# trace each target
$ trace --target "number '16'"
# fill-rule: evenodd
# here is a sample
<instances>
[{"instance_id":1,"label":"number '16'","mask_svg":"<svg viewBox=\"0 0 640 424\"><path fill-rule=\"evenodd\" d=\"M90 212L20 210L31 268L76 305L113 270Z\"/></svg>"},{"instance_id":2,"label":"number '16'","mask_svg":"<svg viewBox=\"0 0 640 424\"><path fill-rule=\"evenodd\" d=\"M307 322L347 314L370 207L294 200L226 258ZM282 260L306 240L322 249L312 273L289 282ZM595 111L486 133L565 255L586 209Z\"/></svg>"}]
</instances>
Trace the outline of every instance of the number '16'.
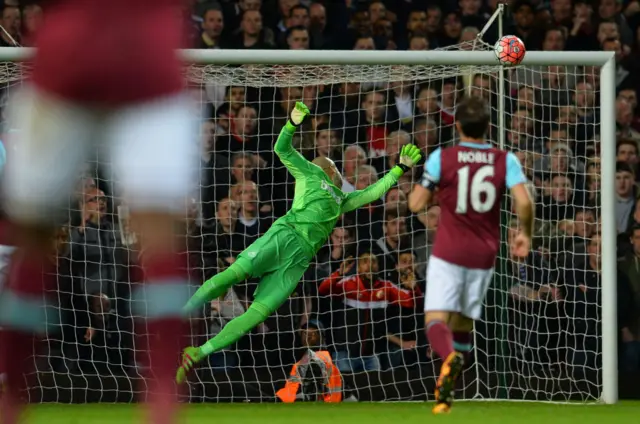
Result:
<instances>
[{"instance_id":1,"label":"number '16'","mask_svg":"<svg viewBox=\"0 0 640 424\"><path fill-rule=\"evenodd\" d=\"M469 166L464 166L457 171L458 175L458 184L456 213L461 214L467 213L469 200L470 201L472 210L478 213L483 213L492 209L496 200L496 188L491 182L486 180L494 176L494 167L489 164L478 169L474 174L470 182L469 180L470 174L470 170Z\"/></svg>"}]
</instances>

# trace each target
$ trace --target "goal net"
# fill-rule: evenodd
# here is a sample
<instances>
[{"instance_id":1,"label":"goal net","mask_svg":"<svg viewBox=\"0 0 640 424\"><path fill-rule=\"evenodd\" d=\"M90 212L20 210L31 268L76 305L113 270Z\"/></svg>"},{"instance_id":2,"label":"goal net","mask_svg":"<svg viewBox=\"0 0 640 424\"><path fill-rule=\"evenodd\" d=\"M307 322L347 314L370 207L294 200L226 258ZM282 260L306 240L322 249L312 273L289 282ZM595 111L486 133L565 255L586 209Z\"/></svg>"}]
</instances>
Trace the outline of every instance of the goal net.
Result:
<instances>
[{"instance_id":1,"label":"goal net","mask_svg":"<svg viewBox=\"0 0 640 424\"><path fill-rule=\"evenodd\" d=\"M592 269L598 258L599 180L598 69L587 67L518 67L505 71L504 98L499 98L499 66L302 66L285 65L189 66L185 74L195 101L194 119L201 119L201 168L200 191L195 193L185 213L191 284L195 287L232 263L237 255L291 207L294 182L272 151L274 142L295 101L305 101L313 116L296 134L293 145L306 157L326 156L334 160L344 175L343 191L362 189L376 181L396 163L401 146L412 141L426 154L457 141L453 123L456 104L466 95L478 95L489 101L494 116L488 140L508 146L520 157L535 194L538 207L533 255L525 261L513 261L505 244L518 225L507 202L503 214L503 243L494 281L486 300L483 320L477 324L473 337L474 357L462 376L457 396L464 399L596 400L601 394L599 276ZM430 350L423 329L424 276L440 212L436 202L424 214L412 215L405 203L423 168L418 166L384 197L342 218L291 297L272 317L234 345L203 362L188 384L190 401L274 401L293 364L311 351L328 350L343 374L345 396L362 400L431 400L440 361ZM46 348L34 358L37 370L31 401L80 402L134 401L140 393L138 383L145 365L133 334L147 331L137 323L131 298L133 286L140 284L135 234L128 232L128 212L101 171L100 156L79 175L78 196L70 202L68 226L60 232L57 297L62 318L61 326L47 335ZM215 335L229 321L247 310L258 282L251 279L211 302L192 321L188 343L198 345ZM90 202L100 202L103 191L107 207L94 243L73 237ZM332 284L343 278L353 282L360 275L361 291L332 292ZM490 47L478 41L454 46L459 50L485 50ZM375 302L358 300L365 290L375 290ZM354 266L339 277L342 263L355 258Z\"/></svg>"}]
</instances>

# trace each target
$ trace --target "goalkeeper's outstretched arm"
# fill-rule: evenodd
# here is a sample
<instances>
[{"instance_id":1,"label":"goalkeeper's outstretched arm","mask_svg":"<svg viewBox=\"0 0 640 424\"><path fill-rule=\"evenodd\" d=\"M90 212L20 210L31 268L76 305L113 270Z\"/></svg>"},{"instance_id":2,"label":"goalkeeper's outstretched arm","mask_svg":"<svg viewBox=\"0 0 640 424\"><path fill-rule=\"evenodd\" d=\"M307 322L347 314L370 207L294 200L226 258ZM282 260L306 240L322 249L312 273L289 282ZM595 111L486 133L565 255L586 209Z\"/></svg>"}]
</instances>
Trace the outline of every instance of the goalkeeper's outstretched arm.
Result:
<instances>
[{"instance_id":1,"label":"goalkeeper's outstretched arm","mask_svg":"<svg viewBox=\"0 0 640 424\"><path fill-rule=\"evenodd\" d=\"M363 190L360 190L349 193L342 207L342 212L346 213L368 204L381 197L397 182L400 177L417 163L421 159L422 155L419 149L413 145L405 145L400 152L399 164L392 169L379 181Z\"/></svg>"},{"instance_id":2,"label":"goalkeeper's outstretched arm","mask_svg":"<svg viewBox=\"0 0 640 424\"><path fill-rule=\"evenodd\" d=\"M304 158L298 151L293 148L292 143L293 136L297 128L305 119L309 112L308 108L302 102L297 102L289 120L282 129L278 137L274 147L274 151L281 161L293 176L295 179L303 178L315 166Z\"/></svg>"},{"instance_id":3,"label":"goalkeeper's outstretched arm","mask_svg":"<svg viewBox=\"0 0 640 424\"><path fill-rule=\"evenodd\" d=\"M352 211L370 203L382 197L398 180L405 172L400 167L396 166L381 179L375 183L362 190L357 190L348 194L342 208L342 212L345 213Z\"/></svg>"}]
</instances>

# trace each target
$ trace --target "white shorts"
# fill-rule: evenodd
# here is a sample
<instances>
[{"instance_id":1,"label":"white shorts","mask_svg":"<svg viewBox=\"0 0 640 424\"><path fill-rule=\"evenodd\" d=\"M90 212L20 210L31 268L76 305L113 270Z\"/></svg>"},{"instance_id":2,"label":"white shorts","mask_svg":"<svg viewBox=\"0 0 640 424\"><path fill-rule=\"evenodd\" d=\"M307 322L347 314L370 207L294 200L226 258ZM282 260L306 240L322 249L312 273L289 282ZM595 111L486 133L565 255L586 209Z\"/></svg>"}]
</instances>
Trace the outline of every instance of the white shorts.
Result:
<instances>
[{"instance_id":1,"label":"white shorts","mask_svg":"<svg viewBox=\"0 0 640 424\"><path fill-rule=\"evenodd\" d=\"M431 256L428 263L424 311L440 311L457 312L469 318L476 320L481 318L483 302L493 276L494 269L472 269L450 263L437 257Z\"/></svg>"},{"instance_id":2,"label":"white shorts","mask_svg":"<svg viewBox=\"0 0 640 424\"><path fill-rule=\"evenodd\" d=\"M98 149L97 160L108 167L113 175L116 186L131 209L156 210L184 213L186 196L194 189L198 171L197 118L186 95L174 96L112 110L97 109L67 102L50 96L31 87L25 87L11 99L8 120L11 130L3 188L6 212L14 219L27 223L36 223L50 218L54 211L69 207L67 201L80 177L79 173L88 158L94 158Z\"/></svg>"}]
</instances>

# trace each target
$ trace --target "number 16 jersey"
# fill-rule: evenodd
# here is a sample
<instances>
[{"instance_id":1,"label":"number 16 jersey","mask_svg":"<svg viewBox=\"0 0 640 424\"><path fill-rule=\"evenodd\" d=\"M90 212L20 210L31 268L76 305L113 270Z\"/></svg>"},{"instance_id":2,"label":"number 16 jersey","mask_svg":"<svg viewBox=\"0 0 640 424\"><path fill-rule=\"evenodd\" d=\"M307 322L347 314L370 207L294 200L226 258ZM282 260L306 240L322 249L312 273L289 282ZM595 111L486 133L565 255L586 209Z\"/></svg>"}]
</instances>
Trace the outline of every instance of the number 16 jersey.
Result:
<instances>
[{"instance_id":1,"label":"number 16 jersey","mask_svg":"<svg viewBox=\"0 0 640 424\"><path fill-rule=\"evenodd\" d=\"M426 188L436 185L439 189L438 197L441 210L440 221L436 234L432 254L437 257L450 263L472 269L489 269L493 267L499 249L500 237L500 211L505 190L527 181L520 163L515 154L494 148L488 144L462 142L457 146L436 150L430 155L427 161L421 183Z\"/></svg>"}]
</instances>

